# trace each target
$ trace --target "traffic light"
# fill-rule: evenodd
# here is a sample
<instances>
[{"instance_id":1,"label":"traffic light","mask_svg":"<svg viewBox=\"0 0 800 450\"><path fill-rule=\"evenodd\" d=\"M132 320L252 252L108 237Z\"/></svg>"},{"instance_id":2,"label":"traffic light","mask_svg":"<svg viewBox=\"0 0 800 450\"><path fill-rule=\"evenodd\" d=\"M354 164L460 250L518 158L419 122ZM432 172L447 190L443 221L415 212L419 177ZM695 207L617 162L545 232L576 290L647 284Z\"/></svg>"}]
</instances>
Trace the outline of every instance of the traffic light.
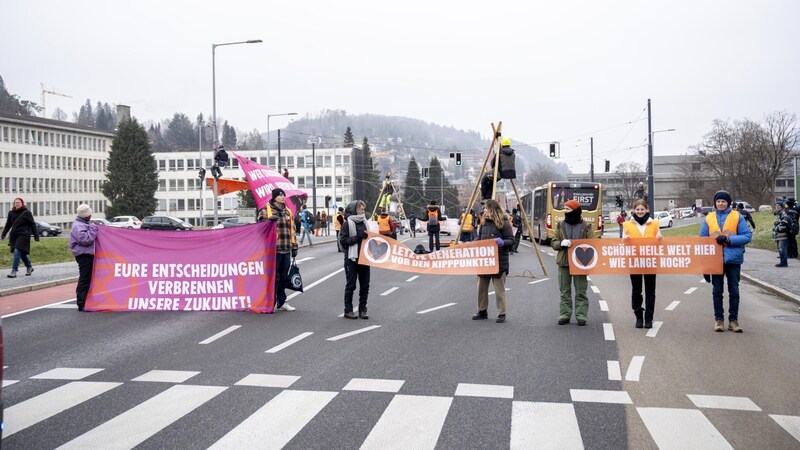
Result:
<instances>
[{"instance_id":1,"label":"traffic light","mask_svg":"<svg viewBox=\"0 0 800 450\"><path fill-rule=\"evenodd\" d=\"M555 158L556 156L556 144L554 143L550 143L549 151L550 153L550 157Z\"/></svg>"},{"instance_id":2,"label":"traffic light","mask_svg":"<svg viewBox=\"0 0 800 450\"><path fill-rule=\"evenodd\" d=\"M429 178L429 167L424 167L422 168L422 172L421 174L422 178Z\"/></svg>"},{"instance_id":3,"label":"traffic light","mask_svg":"<svg viewBox=\"0 0 800 450\"><path fill-rule=\"evenodd\" d=\"M462 164L462 156L461 152L456 152L455 158L456 160L456 166L461 166Z\"/></svg>"},{"instance_id":4,"label":"traffic light","mask_svg":"<svg viewBox=\"0 0 800 450\"><path fill-rule=\"evenodd\" d=\"M221 144L217 149L214 154L214 160L216 165L220 167L226 167L229 161L229 158L227 153Z\"/></svg>"},{"instance_id":5,"label":"traffic light","mask_svg":"<svg viewBox=\"0 0 800 450\"><path fill-rule=\"evenodd\" d=\"M605 160L605 172L610 172L610 160Z\"/></svg>"},{"instance_id":6,"label":"traffic light","mask_svg":"<svg viewBox=\"0 0 800 450\"><path fill-rule=\"evenodd\" d=\"M325 205L326 209L330 208L331 195L326 195L325 198Z\"/></svg>"},{"instance_id":7,"label":"traffic light","mask_svg":"<svg viewBox=\"0 0 800 450\"><path fill-rule=\"evenodd\" d=\"M622 208L623 206L623 201L621 195L617 195L616 198L616 205L618 208Z\"/></svg>"}]
</instances>

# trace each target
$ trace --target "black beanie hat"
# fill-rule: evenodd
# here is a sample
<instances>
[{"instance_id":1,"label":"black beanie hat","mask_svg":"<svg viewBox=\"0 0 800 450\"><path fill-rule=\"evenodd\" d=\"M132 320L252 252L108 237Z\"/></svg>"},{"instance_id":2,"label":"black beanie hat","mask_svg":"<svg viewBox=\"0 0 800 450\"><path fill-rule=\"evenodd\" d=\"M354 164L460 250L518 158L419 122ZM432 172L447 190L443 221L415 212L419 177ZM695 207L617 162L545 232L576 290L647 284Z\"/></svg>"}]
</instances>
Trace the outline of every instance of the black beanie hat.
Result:
<instances>
[{"instance_id":1,"label":"black beanie hat","mask_svg":"<svg viewBox=\"0 0 800 450\"><path fill-rule=\"evenodd\" d=\"M280 188L275 188L274 190L273 188L271 195L273 199L278 196L281 195L285 196L286 195L284 190Z\"/></svg>"},{"instance_id":2,"label":"black beanie hat","mask_svg":"<svg viewBox=\"0 0 800 450\"><path fill-rule=\"evenodd\" d=\"M732 201L732 199L730 195L727 191L723 190L720 190L715 193L714 198L714 202L715 202L719 199L725 200L728 204L729 205L731 205Z\"/></svg>"}]
</instances>

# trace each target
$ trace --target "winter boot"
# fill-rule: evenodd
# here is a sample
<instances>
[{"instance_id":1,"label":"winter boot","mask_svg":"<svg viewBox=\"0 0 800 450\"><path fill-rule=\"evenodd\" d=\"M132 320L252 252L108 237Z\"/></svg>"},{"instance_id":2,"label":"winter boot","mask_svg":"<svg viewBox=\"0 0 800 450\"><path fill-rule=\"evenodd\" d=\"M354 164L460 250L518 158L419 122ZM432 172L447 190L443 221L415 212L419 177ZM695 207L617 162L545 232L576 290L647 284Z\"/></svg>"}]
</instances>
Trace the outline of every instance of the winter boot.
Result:
<instances>
[{"instance_id":1,"label":"winter boot","mask_svg":"<svg viewBox=\"0 0 800 450\"><path fill-rule=\"evenodd\" d=\"M30 276L34 270L35 269L31 266L26 269L26 276Z\"/></svg>"},{"instance_id":2,"label":"winter boot","mask_svg":"<svg viewBox=\"0 0 800 450\"><path fill-rule=\"evenodd\" d=\"M638 328L643 328L643 311L640 307L640 309L634 310L634 312L636 319L635 327Z\"/></svg>"},{"instance_id":3,"label":"winter boot","mask_svg":"<svg viewBox=\"0 0 800 450\"><path fill-rule=\"evenodd\" d=\"M9 278L16 278L17 276L17 270L12 269L10 273L6 276Z\"/></svg>"}]
</instances>

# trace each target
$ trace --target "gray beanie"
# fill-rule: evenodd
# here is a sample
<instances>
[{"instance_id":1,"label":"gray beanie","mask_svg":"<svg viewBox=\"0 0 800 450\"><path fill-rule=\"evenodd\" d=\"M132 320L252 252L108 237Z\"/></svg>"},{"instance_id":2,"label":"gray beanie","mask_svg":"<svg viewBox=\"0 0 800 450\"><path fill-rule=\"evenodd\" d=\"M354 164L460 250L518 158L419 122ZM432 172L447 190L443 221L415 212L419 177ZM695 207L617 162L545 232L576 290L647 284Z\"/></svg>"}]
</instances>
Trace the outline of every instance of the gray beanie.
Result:
<instances>
[{"instance_id":1,"label":"gray beanie","mask_svg":"<svg viewBox=\"0 0 800 450\"><path fill-rule=\"evenodd\" d=\"M77 216L81 218L86 218L90 217L93 213L92 209L89 205L85 204L82 204L77 207Z\"/></svg>"}]
</instances>

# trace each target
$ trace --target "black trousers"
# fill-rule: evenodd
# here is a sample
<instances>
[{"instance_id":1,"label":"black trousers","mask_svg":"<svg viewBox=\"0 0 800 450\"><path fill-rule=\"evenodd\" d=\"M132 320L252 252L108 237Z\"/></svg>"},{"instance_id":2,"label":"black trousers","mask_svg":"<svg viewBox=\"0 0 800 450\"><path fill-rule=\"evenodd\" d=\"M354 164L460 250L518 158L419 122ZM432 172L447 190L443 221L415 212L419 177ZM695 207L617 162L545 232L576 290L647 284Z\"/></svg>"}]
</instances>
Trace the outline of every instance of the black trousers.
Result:
<instances>
[{"instance_id":1,"label":"black trousers","mask_svg":"<svg viewBox=\"0 0 800 450\"><path fill-rule=\"evenodd\" d=\"M275 276L274 299L275 304L274 308L277 309L283 306L287 297L285 291L285 287L288 282L288 274L291 264L291 260L292 258L290 253L276 253L276 272Z\"/></svg>"},{"instance_id":2,"label":"black trousers","mask_svg":"<svg viewBox=\"0 0 800 450\"><path fill-rule=\"evenodd\" d=\"M788 258L798 258L798 252L797 241L796 239L797 235L789 234L787 241L788 241L787 254Z\"/></svg>"},{"instance_id":3,"label":"black trousers","mask_svg":"<svg viewBox=\"0 0 800 450\"><path fill-rule=\"evenodd\" d=\"M433 231L428 230L429 240L429 251L433 252L434 250L434 240L435 242L435 250L440 250L440 232L439 230Z\"/></svg>"},{"instance_id":4,"label":"black trousers","mask_svg":"<svg viewBox=\"0 0 800 450\"><path fill-rule=\"evenodd\" d=\"M76 302L80 310L83 310L88 293L90 288L94 255L90 254L75 255L75 258L79 268L79 277L76 289Z\"/></svg>"},{"instance_id":5,"label":"black trousers","mask_svg":"<svg viewBox=\"0 0 800 450\"><path fill-rule=\"evenodd\" d=\"M344 312L353 312L353 298L356 287L356 283L358 280L359 288L359 300L358 311L366 312L370 281L370 266L364 265L360 265L355 261L349 259L345 259L344 268L345 269L346 281L344 297Z\"/></svg>"},{"instance_id":6,"label":"black trousers","mask_svg":"<svg viewBox=\"0 0 800 450\"><path fill-rule=\"evenodd\" d=\"M520 242L522 234L522 226L521 226L519 227L518 227L514 236L514 243L512 248L517 253Z\"/></svg>"},{"instance_id":7,"label":"black trousers","mask_svg":"<svg viewBox=\"0 0 800 450\"><path fill-rule=\"evenodd\" d=\"M632 287L632 298L631 296L632 308L636 314L642 311L643 296L642 298L642 280L644 280L644 290L645 288L644 302L645 306L644 311L644 319L652 321L655 304L656 274L631 274L630 276Z\"/></svg>"}]
</instances>

